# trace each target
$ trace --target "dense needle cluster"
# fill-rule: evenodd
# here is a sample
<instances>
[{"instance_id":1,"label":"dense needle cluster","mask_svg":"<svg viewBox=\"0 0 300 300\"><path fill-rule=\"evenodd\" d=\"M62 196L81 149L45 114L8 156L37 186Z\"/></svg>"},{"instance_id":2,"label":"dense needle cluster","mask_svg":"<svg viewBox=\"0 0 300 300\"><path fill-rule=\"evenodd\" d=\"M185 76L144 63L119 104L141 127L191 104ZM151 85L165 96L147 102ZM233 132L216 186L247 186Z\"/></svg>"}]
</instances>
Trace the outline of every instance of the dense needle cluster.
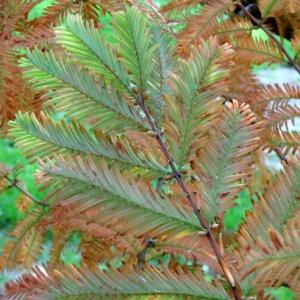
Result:
<instances>
[{"instance_id":1,"label":"dense needle cluster","mask_svg":"<svg viewBox=\"0 0 300 300\"><path fill-rule=\"evenodd\" d=\"M15 6L6 5L1 17L3 32L0 37L4 47L0 49L1 68L2 124L4 129L9 119L9 135L29 161L38 163L37 181L48 194L42 203L33 200L24 219L16 226L0 260L0 268L24 267L28 271L23 276L6 284L3 299L225 299L255 296L267 299L266 288L287 286L300 298L300 221L299 200L300 190L299 133L290 126L300 115L300 86L287 84L263 86L251 71L254 64L289 63L297 70L300 59L300 8L296 1L258 1L259 21L244 2L228 0L194 1L171 1L160 9L153 1L56 1L40 18L28 21L27 14L36 2L15 0ZM253 208L235 233L224 227L224 214L235 205L235 200L245 190L253 200ZM74 232L80 232L80 268L63 266L60 255ZM52 235L51 260L47 266L35 265L49 231ZM294 58L279 46L274 32L290 38L294 49ZM276 173L265 164L266 153L275 153L281 162L281 171ZM112 34L108 34L98 20L105 13L111 16ZM255 39L252 32L258 28L268 33L268 40ZM1 167L0 174L4 182L8 182L7 170ZM168 264L159 263L166 253L171 258ZM269 26L270 18L275 20L276 30ZM117 268L113 262L117 259L122 262Z\"/></svg>"}]
</instances>

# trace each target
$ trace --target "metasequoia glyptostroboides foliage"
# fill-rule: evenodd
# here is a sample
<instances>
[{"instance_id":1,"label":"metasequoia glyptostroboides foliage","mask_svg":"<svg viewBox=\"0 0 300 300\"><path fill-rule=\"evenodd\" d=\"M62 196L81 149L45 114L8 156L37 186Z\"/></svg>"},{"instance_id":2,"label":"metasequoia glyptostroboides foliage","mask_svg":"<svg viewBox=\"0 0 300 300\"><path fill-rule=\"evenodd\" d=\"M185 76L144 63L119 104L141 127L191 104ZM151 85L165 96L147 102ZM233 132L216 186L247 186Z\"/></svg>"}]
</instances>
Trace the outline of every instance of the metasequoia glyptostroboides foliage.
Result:
<instances>
[{"instance_id":1,"label":"metasequoia glyptostroboides foliage","mask_svg":"<svg viewBox=\"0 0 300 300\"><path fill-rule=\"evenodd\" d=\"M17 113L15 121L11 122L9 134L30 162L38 162L37 180L49 191L44 203L34 203L23 220L16 226L0 260L2 269L20 266L32 269L16 281L7 282L4 292L4 299L143 299L241 299L248 296L267 297L264 293L266 288L288 285L299 297L299 261L300 229L299 220L300 166L298 153L299 134L288 125L299 115L299 108L290 100L299 98L299 86L262 86L250 70L254 63L289 61L285 53L271 38L266 42L253 40L251 33L255 25L253 20L238 15L232 1L218 0L199 6L197 1L173 2L160 10L150 0L143 5L133 5L113 12L111 22L113 35L107 37L94 21L87 21L79 14L69 14L54 30L55 50L29 49L20 62L24 80L45 100L41 113ZM236 233L226 230L224 217L242 191L246 190L253 199L253 207ZM62 266L60 255L74 232L81 232L80 246L81 258L80 268ZM34 266L37 256L42 250L44 238L50 230L53 242L50 261L46 267ZM266 165L263 158L268 151L273 151L280 158L282 170L275 175ZM273 2L268 6L261 1L259 8L273 16ZM195 7L184 19L179 11ZM166 253L170 259L168 264L159 263ZM113 263L116 258L122 261L118 269ZM181 21L186 24L184 30L179 26ZM292 64L297 69L296 58Z\"/></svg>"}]
</instances>

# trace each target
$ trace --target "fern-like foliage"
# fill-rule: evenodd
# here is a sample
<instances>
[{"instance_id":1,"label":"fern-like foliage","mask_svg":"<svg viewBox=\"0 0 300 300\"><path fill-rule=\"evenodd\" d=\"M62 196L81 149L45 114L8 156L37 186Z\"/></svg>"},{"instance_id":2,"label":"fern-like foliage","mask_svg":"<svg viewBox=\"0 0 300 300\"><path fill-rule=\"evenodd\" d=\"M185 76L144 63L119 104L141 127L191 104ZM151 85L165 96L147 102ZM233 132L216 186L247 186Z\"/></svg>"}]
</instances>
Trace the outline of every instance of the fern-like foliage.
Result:
<instances>
[{"instance_id":1,"label":"fern-like foliage","mask_svg":"<svg viewBox=\"0 0 300 300\"><path fill-rule=\"evenodd\" d=\"M248 264L243 267L242 271L245 276L257 270L257 275L254 281L254 284L259 287L268 286L280 286L283 284L287 284L297 291L297 287L299 283L299 235L299 215L295 215L294 219L291 219L289 223L287 223L282 234L273 229L270 229L268 238L264 240L257 238L256 244L248 253L246 257ZM245 255L243 258L243 265L245 262ZM272 272L273 276L268 275Z\"/></svg>"},{"instance_id":2,"label":"fern-like foliage","mask_svg":"<svg viewBox=\"0 0 300 300\"><path fill-rule=\"evenodd\" d=\"M37 180L48 193L45 199L30 206L24 219L16 226L0 260L1 268L27 267L27 273L5 285L3 299L222 299L261 296L266 288L288 285L299 297L299 194L299 156L294 154L299 148L299 133L290 129L290 124L296 121L300 112L294 103L299 97L299 86L261 86L251 71L252 64L285 62L285 56L274 41L255 40L252 36L253 24L237 14L232 0L219 0L199 5L199 1L172 1L159 11L151 0L144 3L112 1L112 7L108 9L106 1L84 1L60 21L58 16L72 5L69 1L56 1L41 19L43 25L55 16L53 37L46 46L29 47L19 63L24 81L43 103L42 111L36 113L18 112L10 123L9 135L30 162L38 162ZM224 217L242 191L249 191L253 200L253 208L235 235L224 227ZM61 254L74 232L80 232L81 266L66 268L62 265ZM108 38L97 22L97 4L113 13L111 23L113 34ZM42 252L44 239L50 231L53 239L50 262L46 267L35 266L36 256ZM268 151L274 151L282 161L283 171L274 175L260 158ZM263 13L263 21L279 11L276 1L260 1L259 6ZM259 177L265 176L258 187L254 184ZM166 265L160 262L167 254L169 261ZM117 268L113 262L117 259L121 262ZM179 21L173 20L180 13ZM185 27L175 26L182 22Z\"/></svg>"},{"instance_id":3,"label":"fern-like foliage","mask_svg":"<svg viewBox=\"0 0 300 300\"><path fill-rule=\"evenodd\" d=\"M201 46L200 51L195 49L190 60L178 63L179 70L174 72L172 78L172 87L175 93L175 97L168 97L167 111L168 117L166 122L170 122L175 126L165 126L168 134L170 146L175 159L180 168L191 161L199 150L201 146L199 142L206 132L208 127L213 125L215 115L220 108L220 96L226 91L227 85L228 68L233 54L232 49L225 45L221 47L218 46L216 40L212 39L205 43ZM179 104L175 105L176 101Z\"/></svg>"},{"instance_id":4,"label":"fern-like foliage","mask_svg":"<svg viewBox=\"0 0 300 300\"><path fill-rule=\"evenodd\" d=\"M257 122L248 105L238 105L237 101L233 101L233 103L229 103L224 112L223 118L219 122L217 130L211 131L211 138L207 146L200 150L199 156L195 162L195 171L199 178L199 183L194 184L194 189L200 191L202 200L205 204L209 219L212 220L217 217L221 218L225 211L234 204L232 201L240 191L242 191L247 183L247 179L253 175L254 160L253 151L255 152L259 146L259 136L262 130L262 124Z\"/></svg>"},{"instance_id":5,"label":"fern-like foliage","mask_svg":"<svg viewBox=\"0 0 300 300\"><path fill-rule=\"evenodd\" d=\"M222 93L227 96L245 99L256 106L252 97L256 94L259 98L265 89L249 71L253 64L272 63L281 63L286 61L286 56L273 39L264 40L255 38L253 33L256 28L244 12L239 12L230 0L223 1L209 1L203 5L202 9L196 9L198 3L192 2L181 2L181 9L193 7L195 12L191 15L188 15L180 21L185 28L177 34L178 43L177 50L180 55L187 56L191 51L192 46L202 44L201 39L206 39L212 36L216 36L219 45L223 45L229 43L236 52L233 59L234 65L229 76L233 76L236 78L230 82L229 92ZM278 32L282 38L288 35L292 40L295 51L295 63L299 57L299 41L297 34L300 25L298 21L299 11L299 5L295 1L273 0L267 1L262 0L255 4L249 6L249 11L257 9L262 17L261 23L266 22L266 28L270 28L268 24L270 18L275 19L276 27ZM289 125L294 118L296 108L285 108L280 112L270 94L269 100L265 100L265 108L260 107L255 111L266 123L268 137L262 140L266 143L266 148L274 149L274 144L284 152L288 152L297 148L297 143L298 137L296 132L291 133L291 130L284 128L283 123L276 125L272 122L276 119L275 114L279 115L284 114L283 118L290 119ZM282 93L282 97L286 94L286 99L297 98L299 97L292 91L298 88L289 86L284 91L278 87L269 87L275 94ZM173 3L176 11L177 1L173 1L160 9L167 14L172 8ZM288 17L291 21L286 22ZM248 98L248 93L252 94Z\"/></svg>"},{"instance_id":6,"label":"fern-like foliage","mask_svg":"<svg viewBox=\"0 0 300 300\"><path fill-rule=\"evenodd\" d=\"M36 5L42 4L42 0L35 1L31 0L26 1L20 0L6 1L1 1L0 28L0 42L1 46L0 55L0 87L1 93L0 116L1 127L5 133L7 128L6 124L10 120L14 119L14 114L19 110L39 113L41 109L42 100L39 93L34 92L29 84L22 79L21 70L18 65L18 60L23 56L22 52L25 47L32 48L37 45L43 49L48 49L53 46L54 32L52 28L60 23L65 17L68 12L73 14L80 13L84 19L97 21L100 15L105 13L124 8L126 2L122 1L115 1L114 5L110 5L110 1L98 1L94 0L82 1L65 0L59 1L51 1L41 16L33 18L29 15Z\"/></svg>"},{"instance_id":7,"label":"fern-like foliage","mask_svg":"<svg viewBox=\"0 0 300 300\"><path fill-rule=\"evenodd\" d=\"M144 296L139 296L139 299L147 299L151 295L158 299L169 299L169 297L176 299L184 299L188 296L191 300L200 298L205 299L227 299L227 295L220 282L216 281L214 287L205 281L199 269L192 273L187 273L180 269L176 272L166 269L160 271L149 267L138 274L133 268L126 269L109 273L98 270L83 269L80 272L73 268L66 270L56 270L48 274L44 269L36 268L34 273L28 276L24 276L20 281L25 285L22 289L18 283L11 283L7 288L7 296L13 299L16 295L33 299L100 299L137 299L137 294L144 294ZM32 293L36 287L41 287L40 291Z\"/></svg>"}]
</instances>

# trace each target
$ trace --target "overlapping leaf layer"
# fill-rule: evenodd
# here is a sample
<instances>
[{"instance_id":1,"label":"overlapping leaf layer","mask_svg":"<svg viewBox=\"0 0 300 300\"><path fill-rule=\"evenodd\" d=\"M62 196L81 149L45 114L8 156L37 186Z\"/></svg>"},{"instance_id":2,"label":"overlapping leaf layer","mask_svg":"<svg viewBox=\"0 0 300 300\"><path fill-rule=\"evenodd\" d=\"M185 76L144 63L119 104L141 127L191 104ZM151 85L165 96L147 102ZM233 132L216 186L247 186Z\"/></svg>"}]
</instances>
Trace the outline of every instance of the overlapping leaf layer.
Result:
<instances>
[{"instance_id":1,"label":"overlapping leaf layer","mask_svg":"<svg viewBox=\"0 0 300 300\"><path fill-rule=\"evenodd\" d=\"M70 1L55 1L41 21L46 28L50 19L55 19L53 31L47 32L47 45L35 47L30 39L24 44L29 47L18 63L24 76L17 80L31 96L44 104L33 112L18 112L10 123L9 135L30 162L38 162L37 180L48 192L42 204L37 202L28 209L27 216L16 226L0 260L0 268L33 267L42 250L45 237L51 231L53 238L52 253L48 266L38 266L18 279L6 284L3 299L225 299L232 297L228 284L245 296L262 295L265 288L287 285L300 297L300 227L299 223L300 165L298 153L299 132L290 128L299 116L299 86L286 85L262 86L250 70L254 63L276 63L285 61L285 57L274 41L255 40L252 36L253 24L239 13L231 0L218 0L199 5L199 1L172 1L160 9L151 1L83 1L77 10L67 14L58 22L62 11L71 7ZM253 199L253 209L235 234L224 228L224 214L235 205L241 191L247 191ZM264 22L267 18L299 14L300 8L290 0L288 8L279 1L257 1ZM60 258L64 247L75 232L80 232L80 268L64 268ZM104 34L97 21L98 5L111 13L112 36ZM281 160L282 171L276 175L267 167L262 157L272 150ZM3 78L9 83L16 66L8 60ZM292 24L296 28L293 38L296 49L295 62L299 57L297 24ZM166 254L170 259L167 266L160 261ZM117 269L112 262L120 258L120 265ZM2 52L10 58L12 54L5 48ZM35 30L32 37L35 42L39 35ZM199 222L199 213L207 223ZM216 241L217 251L210 246ZM16 98L11 90L8 97Z\"/></svg>"}]
</instances>

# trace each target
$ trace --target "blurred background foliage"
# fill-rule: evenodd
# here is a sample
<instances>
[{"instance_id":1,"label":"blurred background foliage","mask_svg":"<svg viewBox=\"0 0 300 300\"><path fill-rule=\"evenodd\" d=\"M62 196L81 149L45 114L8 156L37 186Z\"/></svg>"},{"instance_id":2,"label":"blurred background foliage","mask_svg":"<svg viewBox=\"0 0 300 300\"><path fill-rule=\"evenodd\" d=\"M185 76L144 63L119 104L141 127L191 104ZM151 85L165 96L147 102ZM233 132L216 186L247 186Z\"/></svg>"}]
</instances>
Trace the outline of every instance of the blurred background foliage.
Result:
<instances>
[{"instance_id":1,"label":"blurred background foliage","mask_svg":"<svg viewBox=\"0 0 300 300\"><path fill-rule=\"evenodd\" d=\"M19 165L23 166L22 170L17 174L17 179L23 182L26 190L37 199L41 199L45 197L45 193L39 193L39 186L36 186L34 174L36 170L36 165L28 163L22 155L19 149L14 146L13 142L6 138L0 138L0 163L4 163L13 169ZM0 191L1 195L0 200L0 255L3 246L8 237L9 231L14 227L15 223L23 217L23 207L19 200L22 196L19 190L15 188L6 188ZM267 65L253 66L253 70L261 81L265 84L289 82L294 83L299 82L299 75L290 67L275 65ZM236 231L245 218L246 211L252 208L251 200L248 191L244 190L235 201L236 206L228 210L225 216L225 227L231 231ZM80 240L80 234L74 234L65 247L61 256L62 261L66 264L71 264L78 265L82 256L78 252L78 247ZM280 300L296 300L291 290L285 287L281 287L277 289L273 288L267 290L268 295L273 299ZM28 16L28 20L32 20L42 15L45 8L54 3L54 0L45 0L34 6ZM46 263L49 261L52 243L52 235L50 231L44 245L44 251L40 254L39 263ZM4 283L19 274L23 270L13 270L0 273L0 290ZM104 25L105 34L110 37L111 30L109 13L99 17L99 21ZM271 154L267 156L267 162L276 170L280 169L280 163L276 155ZM168 254L152 260L152 264L163 263L168 264L170 259ZM253 30L253 36L258 39L269 39L261 29ZM295 53L289 40L284 40L284 46L291 56L294 57ZM169 0L156 0L155 2L159 5L167 4ZM178 261L183 265L189 265L188 261L181 261L183 257L178 257ZM111 263L116 267L121 264L120 260ZM105 264L101 268L106 269Z\"/></svg>"},{"instance_id":2,"label":"blurred background foliage","mask_svg":"<svg viewBox=\"0 0 300 300\"><path fill-rule=\"evenodd\" d=\"M39 192L39 188L35 185L34 173L36 169L36 165L32 164L28 164L24 157L21 155L21 151L17 148L14 145L10 140L3 138L0 141L0 163L3 163L12 169L19 165L23 166L22 170L18 173L16 177L25 184L26 190L36 198L41 200L44 195ZM18 220L23 216L22 212L23 208L19 200L23 196L21 192L17 189L13 187L11 188L6 187L1 190L0 213L0 223L1 233L0 246L2 247L5 241L4 237L7 231L9 231Z\"/></svg>"},{"instance_id":3,"label":"blurred background foliage","mask_svg":"<svg viewBox=\"0 0 300 300\"><path fill-rule=\"evenodd\" d=\"M20 150L16 148L12 142L5 138L0 139L0 162L4 163L13 168L22 163L25 166L18 178L24 182L27 190L36 198L40 198L42 197L38 191L38 189L35 185L33 173L34 174L36 167L35 165L29 165L22 156ZM22 215L21 211L17 208L17 200L20 195L19 191L14 188L12 189L8 189L1 192L0 211L0 226L1 230L9 230L19 219ZM285 82L294 83L299 82L299 77L297 73L289 67L285 67L278 65L267 66L262 65L258 66L253 66L253 70L264 84L279 83ZM246 211L252 208L249 196L247 191L243 191L236 200L237 206L229 210L226 216L225 225L229 230L236 230L243 219ZM30 20L40 17L43 13L44 9L55 2L54 0L44 0L32 8L32 9L28 16ZM109 23L110 17L108 14L99 17L100 22L104 24L104 30L106 35L110 36L111 28ZM253 30L253 35L258 39L269 39L261 29ZM294 56L294 51L289 40L285 40L284 43L291 56ZM268 158L272 164L278 164L279 163L275 156L270 155ZM166 4L169 0L156 0L155 2L159 5ZM1 239L0 245L4 243Z\"/></svg>"}]
</instances>

